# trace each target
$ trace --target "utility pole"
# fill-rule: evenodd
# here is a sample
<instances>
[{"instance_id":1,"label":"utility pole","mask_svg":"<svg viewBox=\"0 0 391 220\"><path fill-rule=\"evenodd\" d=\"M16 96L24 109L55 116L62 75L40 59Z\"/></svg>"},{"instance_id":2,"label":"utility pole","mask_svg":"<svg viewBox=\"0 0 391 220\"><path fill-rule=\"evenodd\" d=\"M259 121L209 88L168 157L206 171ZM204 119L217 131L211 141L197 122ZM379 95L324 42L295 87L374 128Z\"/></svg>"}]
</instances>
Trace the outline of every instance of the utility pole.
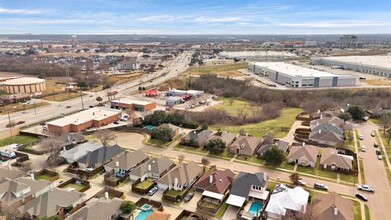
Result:
<instances>
[{"instance_id":1,"label":"utility pole","mask_svg":"<svg viewBox=\"0 0 391 220\"><path fill-rule=\"evenodd\" d=\"M84 110L84 106L83 97L82 90L80 90L80 94L82 106L82 110Z\"/></svg>"},{"instance_id":2,"label":"utility pole","mask_svg":"<svg viewBox=\"0 0 391 220\"><path fill-rule=\"evenodd\" d=\"M10 132L11 138L12 136L12 127L10 115L10 111L8 109L8 118L9 122Z\"/></svg>"}]
</instances>

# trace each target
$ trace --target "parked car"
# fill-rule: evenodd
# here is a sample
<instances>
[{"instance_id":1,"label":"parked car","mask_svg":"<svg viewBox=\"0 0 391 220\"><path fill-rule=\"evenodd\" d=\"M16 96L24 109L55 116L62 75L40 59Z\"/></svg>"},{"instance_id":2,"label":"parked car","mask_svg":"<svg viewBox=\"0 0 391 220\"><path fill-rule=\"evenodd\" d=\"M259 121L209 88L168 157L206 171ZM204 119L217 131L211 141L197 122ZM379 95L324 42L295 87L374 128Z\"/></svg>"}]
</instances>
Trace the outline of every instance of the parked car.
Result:
<instances>
[{"instance_id":1,"label":"parked car","mask_svg":"<svg viewBox=\"0 0 391 220\"><path fill-rule=\"evenodd\" d=\"M378 144L376 143L374 143L374 147L377 148L378 148Z\"/></svg>"},{"instance_id":2,"label":"parked car","mask_svg":"<svg viewBox=\"0 0 391 220\"><path fill-rule=\"evenodd\" d=\"M382 160L382 155L377 155L377 159L380 160Z\"/></svg>"},{"instance_id":3,"label":"parked car","mask_svg":"<svg viewBox=\"0 0 391 220\"><path fill-rule=\"evenodd\" d=\"M29 111L26 110L21 113L26 114L29 112Z\"/></svg>"},{"instance_id":4,"label":"parked car","mask_svg":"<svg viewBox=\"0 0 391 220\"><path fill-rule=\"evenodd\" d=\"M376 150L376 155L381 155L381 151L380 150Z\"/></svg>"},{"instance_id":5,"label":"parked car","mask_svg":"<svg viewBox=\"0 0 391 220\"><path fill-rule=\"evenodd\" d=\"M361 146L361 152L366 152L366 150L365 146Z\"/></svg>"},{"instance_id":6,"label":"parked car","mask_svg":"<svg viewBox=\"0 0 391 220\"><path fill-rule=\"evenodd\" d=\"M314 183L314 188L316 189L323 190L327 191L328 189L328 188L325 184L319 183Z\"/></svg>"},{"instance_id":7,"label":"parked car","mask_svg":"<svg viewBox=\"0 0 391 220\"><path fill-rule=\"evenodd\" d=\"M44 126L45 125L47 124L43 122L42 122L38 125Z\"/></svg>"},{"instance_id":8,"label":"parked car","mask_svg":"<svg viewBox=\"0 0 391 220\"><path fill-rule=\"evenodd\" d=\"M158 188L159 187L155 186L149 190L148 193L149 196L153 196L158 190Z\"/></svg>"},{"instance_id":9,"label":"parked car","mask_svg":"<svg viewBox=\"0 0 391 220\"><path fill-rule=\"evenodd\" d=\"M376 190L374 188L370 187L367 185L359 185L357 186L358 190L360 190L368 192L373 192Z\"/></svg>"},{"instance_id":10,"label":"parked car","mask_svg":"<svg viewBox=\"0 0 391 220\"><path fill-rule=\"evenodd\" d=\"M116 124L120 124L119 123L118 121L116 121L112 123Z\"/></svg>"},{"instance_id":11,"label":"parked car","mask_svg":"<svg viewBox=\"0 0 391 220\"><path fill-rule=\"evenodd\" d=\"M363 135L359 135L359 140L364 140L364 139Z\"/></svg>"},{"instance_id":12,"label":"parked car","mask_svg":"<svg viewBox=\"0 0 391 220\"><path fill-rule=\"evenodd\" d=\"M185 202L189 202L194 196L194 192L192 193L188 193L184 198L184 200Z\"/></svg>"},{"instance_id":13,"label":"parked car","mask_svg":"<svg viewBox=\"0 0 391 220\"><path fill-rule=\"evenodd\" d=\"M373 137L375 137L375 133L372 132L371 135Z\"/></svg>"},{"instance_id":14,"label":"parked car","mask_svg":"<svg viewBox=\"0 0 391 220\"><path fill-rule=\"evenodd\" d=\"M71 106L66 106L66 108L71 108Z\"/></svg>"},{"instance_id":15,"label":"parked car","mask_svg":"<svg viewBox=\"0 0 391 220\"><path fill-rule=\"evenodd\" d=\"M94 108L94 106L90 105L89 108Z\"/></svg>"},{"instance_id":16,"label":"parked car","mask_svg":"<svg viewBox=\"0 0 391 220\"><path fill-rule=\"evenodd\" d=\"M16 124L18 125L23 124L26 122L24 121L18 121Z\"/></svg>"},{"instance_id":17,"label":"parked car","mask_svg":"<svg viewBox=\"0 0 391 220\"><path fill-rule=\"evenodd\" d=\"M362 194L358 193L359 194L355 194L356 198L360 199L361 200L366 202L367 201L369 200Z\"/></svg>"},{"instance_id":18,"label":"parked car","mask_svg":"<svg viewBox=\"0 0 391 220\"><path fill-rule=\"evenodd\" d=\"M14 127L16 125L15 122L11 122L11 123L6 125L6 128Z\"/></svg>"}]
</instances>

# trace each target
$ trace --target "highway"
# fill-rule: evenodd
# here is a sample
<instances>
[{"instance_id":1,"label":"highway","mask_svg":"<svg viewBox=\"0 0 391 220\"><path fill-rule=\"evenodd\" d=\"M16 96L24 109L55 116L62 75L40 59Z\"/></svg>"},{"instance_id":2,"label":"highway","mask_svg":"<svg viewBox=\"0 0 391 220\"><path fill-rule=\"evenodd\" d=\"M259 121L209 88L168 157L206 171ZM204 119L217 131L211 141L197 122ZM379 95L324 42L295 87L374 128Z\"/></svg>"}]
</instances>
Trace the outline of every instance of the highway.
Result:
<instances>
[{"instance_id":1,"label":"highway","mask_svg":"<svg viewBox=\"0 0 391 220\"><path fill-rule=\"evenodd\" d=\"M176 77L188 69L191 57L193 53L191 52L185 52L179 55L164 68L154 73L145 75L139 80L118 85L116 85L109 89L103 90L99 92L83 92L88 95L60 102L47 101L50 105L45 106L34 109L30 109L27 113L19 112L15 112L10 114L11 121L25 121L26 123L17 126L19 127L44 121L66 114L82 110L82 100L83 98L84 108L88 108L88 106L97 104L96 97L98 96L102 97L104 102L108 101L107 92L111 90L114 91L114 90L118 91L117 97L128 95L135 91L137 91L139 86L146 87L159 84L169 79ZM9 122L8 115L6 114L0 116L0 139L10 135L9 128L5 128Z\"/></svg>"}]
</instances>

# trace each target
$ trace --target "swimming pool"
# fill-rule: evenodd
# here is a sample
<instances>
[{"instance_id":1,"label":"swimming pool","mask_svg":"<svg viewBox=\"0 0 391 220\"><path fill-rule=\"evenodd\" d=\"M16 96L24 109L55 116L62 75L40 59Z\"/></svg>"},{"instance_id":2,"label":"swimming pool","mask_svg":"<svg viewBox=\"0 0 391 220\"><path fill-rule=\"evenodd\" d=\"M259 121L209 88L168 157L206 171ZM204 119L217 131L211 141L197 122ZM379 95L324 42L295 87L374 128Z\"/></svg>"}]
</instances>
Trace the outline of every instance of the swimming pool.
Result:
<instances>
[{"instance_id":1,"label":"swimming pool","mask_svg":"<svg viewBox=\"0 0 391 220\"><path fill-rule=\"evenodd\" d=\"M255 216L259 216L260 213L262 209L263 205L261 202L253 202L250 207L249 212Z\"/></svg>"},{"instance_id":2,"label":"swimming pool","mask_svg":"<svg viewBox=\"0 0 391 220\"><path fill-rule=\"evenodd\" d=\"M144 220L149 216L152 214L153 210L152 209L150 210L143 210L139 213L135 219L136 220Z\"/></svg>"}]
</instances>

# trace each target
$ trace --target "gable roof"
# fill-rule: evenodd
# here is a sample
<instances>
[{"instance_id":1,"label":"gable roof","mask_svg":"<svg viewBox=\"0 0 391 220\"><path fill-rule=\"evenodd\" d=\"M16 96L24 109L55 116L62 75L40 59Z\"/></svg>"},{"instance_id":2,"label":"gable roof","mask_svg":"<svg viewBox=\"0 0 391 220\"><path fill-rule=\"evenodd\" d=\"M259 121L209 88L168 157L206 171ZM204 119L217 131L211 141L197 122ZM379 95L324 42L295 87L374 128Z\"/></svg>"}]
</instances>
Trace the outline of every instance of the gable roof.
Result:
<instances>
[{"instance_id":1,"label":"gable roof","mask_svg":"<svg viewBox=\"0 0 391 220\"><path fill-rule=\"evenodd\" d=\"M278 184L275 188L271 196L270 197L269 202L265 210L266 212L271 213L282 216L285 216L287 210L291 210L299 212L305 213L308 201L309 196L309 192L305 191L302 187L289 188L282 184Z\"/></svg>"},{"instance_id":2,"label":"gable roof","mask_svg":"<svg viewBox=\"0 0 391 220\"><path fill-rule=\"evenodd\" d=\"M114 159L104 166L112 169L115 168L120 168L118 169L128 170L145 160L149 158L148 157L143 151L139 150L133 152L125 151L125 152ZM117 167L117 162L119 166Z\"/></svg>"},{"instance_id":3,"label":"gable roof","mask_svg":"<svg viewBox=\"0 0 391 220\"><path fill-rule=\"evenodd\" d=\"M293 160L295 160L303 157L307 159L308 161L313 162L315 163L317 158L318 152L318 148L314 146L310 145L307 145L303 146L292 146L290 150L290 152L288 156L288 159Z\"/></svg>"},{"instance_id":4,"label":"gable roof","mask_svg":"<svg viewBox=\"0 0 391 220\"><path fill-rule=\"evenodd\" d=\"M231 147L239 148L243 146L244 148L248 148L252 151L251 152L255 151L257 147L261 144L263 140L259 138L247 136L240 136L232 143Z\"/></svg>"},{"instance_id":5,"label":"gable roof","mask_svg":"<svg viewBox=\"0 0 391 220\"><path fill-rule=\"evenodd\" d=\"M289 142L281 141L277 141L273 144L262 144L258 150L257 149L257 154L260 155L261 155L266 151L270 149L274 146L278 147L277 148L285 153L288 149L289 145Z\"/></svg>"},{"instance_id":6,"label":"gable roof","mask_svg":"<svg viewBox=\"0 0 391 220\"><path fill-rule=\"evenodd\" d=\"M336 193L336 192L332 192L328 194L319 194L314 200L313 215L314 219L319 220L327 220L331 219L340 220L347 220L354 219L353 208L353 203L350 199L346 199Z\"/></svg>"},{"instance_id":7,"label":"gable roof","mask_svg":"<svg viewBox=\"0 0 391 220\"><path fill-rule=\"evenodd\" d=\"M195 185L195 187L200 188L204 190L220 194L224 194L231 184L235 175L230 169L223 170L219 170L214 167L213 167L199 179Z\"/></svg>"},{"instance_id":8,"label":"gable roof","mask_svg":"<svg viewBox=\"0 0 391 220\"><path fill-rule=\"evenodd\" d=\"M265 187L267 183L269 178L266 173L260 172L253 174L252 173L240 172L238 175L231 188L230 194L233 195L240 196L246 198L248 197L252 184L253 185L264 187Z\"/></svg>"},{"instance_id":9,"label":"gable roof","mask_svg":"<svg viewBox=\"0 0 391 220\"><path fill-rule=\"evenodd\" d=\"M23 213L28 212L32 216L44 217L45 216L50 217L56 215L61 208L67 207L85 199L85 194L75 191L70 192L62 189L54 188L34 199L28 202L23 206L19 208L19 211Z\"/></svg>"},{"instance_id":10,"label":"gable roof","mask_svg":"<svg viewBox=\"0 0 391 220\"><path fill-rule=\"evenodd\" d=\"M309 136L309 140L314 141L321 142L319 143L326 144L332 146L336 146L340 145L343 141L343 135L340 135L334 132L326 131L321 131L320 133L318 129L318 132L311 132Z\"/></svg>"},{"instance_id":11,"label":"gable roof","mask_svg":"<svg viewBox=\"0 0 391 220\"><path fill-rule=\"evenodd\" d=\"M216 135L211 137L209 140L217 139L219 138L227 145L225 146L229 146L234 140L238 135L236 134L223 132L223 133L220 134L222 135Z\"/></svg>"},{"instance_id":12,"label":"gable roof","mask_svg":"<svg viewBox=\"0 0 391 220\"><path fill-rule=\"evenodd\" d=\"M22 197L26 195L26 194L30 194L31 188L28 184L20 183L14 180L7 179L0 184L0 200L4 202L7 202L12 203L20 197ZM18 194L23 194L19 196L18 195Z\"/></svg>"},{"instance_id":13,"label":"gable roof","mask_svg":"<svg viewBox=\"0 0 391 220\"><path fill-rule=\"evenodd\" d=\"M311 133L322 132L320 133L327 132L332 132L338 135L342 136L343 134L343 129L334 125L330 124L321 124L316 126L315 125L312 129L311 127Z\"/></svg>"},{"instance_id":14,"label":"gable roof","mask_svg":"<svg viewBox=\"0 0 391 220\"><path fill-rule=\"evenodd\" d=\"M201 167L193 161L189 161L187 164L183 163L180 163L161 178L158 181L158 183L161 183L169 186L173 184L176 178L178 179L178 184L182 185L186 183L190 183L188 182L193 179L202 172L202 167Z\"/></svg>"},{"instance_id":15,"label":"gable roof","mask_svg":"<svg viewBox=\"0 0 391 220\"><path fill-rule=\"evenodd\" d=\"M88 165L93 167L98 166L106 162L123 152L124 150L117 145L115 145L111 147L104 146L93 151L88 153L76 161L79 163Z\"/></svg>"},{"instance_id":16,"label":"gable roof","mask_svg":"<svg viewBox=\"0 0 391 220\"><path fill-rule=\"evenodd\" d=\"M148 220L169 220L171 215L172 214L168 214L157 210L155 210L145 219Z\"/></svg>"},{"instance_id":17,"label":"gable roof","mask_svg":"<svg viewBox=\"0 0 391 220\"><path fill-rule=\"evenodd\" d=\"M12 179L23 176L26 174L25 172L18 170L9 169L0 167L0 177L2 177Z\"/></svg>"},{"instance_id":18,"label":"gable roof","mask_svg":"<svg viewBox=\"0 0 391 220\"><path fill-rule=\"evenodd\" d=\"M204 130L198 133L194 131L193 131L189 133L188 133L187 137L191 140L197 141L201 143L205 142L209 137L209 136L213 134L213 131L208 130Z\"/></svg>"},{"instance_id":19,"label":"gable roof","mask_svg":"<svg viewBox=\"0 0 391 220\"><path fill-rule=\"evenodd\" d=\"M103 147L103 145L99 143L86 142L86 143L81 144L71 149L65 151L61 151L60 156L64 158L70 163L72 163L76 161L88 153L96 150L102 147Z\"/></svg>"},{"instance_id":20,"label":"gable roof","mask_svg":"<svg viewBox=\"0 0 391 220\"><path fill-rule=\"evenodd\" d=\"M161 174L175 164L174 163L174 162L169 159L165 156L159 158L157 157L153 158L146 162L142 164L133 170L129 173L131 175L138 176L140 177L149 172L150 172L155 173L161 175ZM149 171L149 167L150 167L150 171Z\"/></svg>"},{"instance_id":21,"label":"gable roof","mask_svg":"<svg viewBox=\"0 0 391 220\"><path fill-rule=\"evenodd\" d=\"M111 199L99 198L92 198L85 206L67 218L69 220L86 220L107 219L111 219L111 215L112 216L119 211L120 206L123 200L116 198Z\"/></svg>"},{"instance_id":22,"label":"gable roof","mask_svg":"<svg viewBox=\"0 0 391 220\"><path fill-rule=\"evenodd\" d=\"M341 119L337 117L333 116L334 117L323 117L319 119L313 120L310 122L310 126L311 130L318 125L327 124L329 124L338 127L342 129L345 122Z\"/></svg>"},{"instance_id":23,"label":"gable roof","mask_svg":"<svg viewBox=\"0 0 391 220\"><path fill-rule=\"evenodd\" d=\"M334 165L340 168L348 169L352 169L352 164L353 158L349 157L350 156L338 154L338 152L336 149L328 148L323 149L323 150L320 162L320 164L329 165Z\"/></svg>"}]
</instances>

